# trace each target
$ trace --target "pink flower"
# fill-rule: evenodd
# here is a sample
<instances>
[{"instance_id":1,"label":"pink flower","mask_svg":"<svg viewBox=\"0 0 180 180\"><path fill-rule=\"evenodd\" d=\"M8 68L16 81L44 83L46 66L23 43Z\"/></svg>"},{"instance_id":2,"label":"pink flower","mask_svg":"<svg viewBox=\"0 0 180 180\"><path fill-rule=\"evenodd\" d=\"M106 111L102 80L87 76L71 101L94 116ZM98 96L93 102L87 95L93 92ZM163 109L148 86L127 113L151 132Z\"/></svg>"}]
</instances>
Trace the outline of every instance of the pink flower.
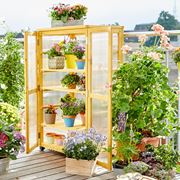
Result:
<instances>
[{"instance_id":1,"label":"pink flower","mask_svg":"<svg viewBox=\"0 0 180 180\"><path fill-rule=\"evenodd\" d=\"M123 54L127 54L128 52L132 50L133 49L129 46L127 45L123 45L125 46L122 46L121 51L122 49Z\"/></svg>"},{"instance_id":2,"label":"pink flower","mask_svg":"<svg viewBox=\"0 0 180 180\"><path fill-rule=\"evenodd\" d=\"M55 44L54 47L57 52L60 52L61 49L59 45L57 44Z\"/></svg>"},{"instance_id":3,"label":"pink flower","mask_svg":"<svg viewBox=\"0 0 180 180\"><path fill-rule=\"evenodd\" d=\"M5 133L1 132L0 133L0 148L4 147L5 145L6 147L6 142L8 141L8 137Z\"/></svg>"},{"instance_id":4,"label":"pink flower","mask_svg":"<svg viewBox=\"0 0 180 180\"><path fill-rule=\"evenodd\" d=\"M159 24L154 24L151 29L157 33L157 34L161 34L164 30L164 27Z\"/></svg>"},{"instance_id":5,"label":"pink flower","mask_svg":"<svg viewBox=\"0 0 180 180\"><path fill-rule=\"evenodd\" d=\"M143 54L141 51L137 50L138 51L134 51L132 54L136 56L142 56Z\"/></svg>"},{"instance_id":6,"label":"pink flower","mask_svg":"<svg viewBox=\"0 0 180 180\"><path fill-rule=\"evenodd\" d=\"M161 59L162 55L160 53L154 52L150 52L146 55L149 57L155 60L159 61Z\"/></svg>"},{"instance_id":7,"label":"pink flower","mask_svg":"<svg viewBox=\"0 0 180 180\"><path fill-rule=\"evenodd\" d=\"M143 45L144 43L147 39L147 38L146 34L143 34L139 36L138 39Z\"/></svg>"}]
</instances>

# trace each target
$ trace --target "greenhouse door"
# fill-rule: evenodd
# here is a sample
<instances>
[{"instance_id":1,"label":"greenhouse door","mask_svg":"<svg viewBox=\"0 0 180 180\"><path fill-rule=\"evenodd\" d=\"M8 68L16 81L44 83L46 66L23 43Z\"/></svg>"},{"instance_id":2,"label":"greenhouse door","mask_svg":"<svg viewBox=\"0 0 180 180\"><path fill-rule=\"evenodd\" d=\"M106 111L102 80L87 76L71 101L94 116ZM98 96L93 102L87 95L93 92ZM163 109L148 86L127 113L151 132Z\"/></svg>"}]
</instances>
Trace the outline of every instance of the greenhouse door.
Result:
<instances>
[{"instance_id":1,"label":"greenhouse door","mask_svg":"<svg viewBox=\"0 0 180 180\"><path fill-rule=\"evenodd\" d=\"M91 54L88 54L89 71L88 84L90 88L89 97L89 107L88 111L89 113L88 117L89 121L89 127L95 128L97 132L102 134L107 137L106 148L112 147L112 117L111 92L112 72L112 51L111 47L112 39L112 34L109 32L97 31L99 32L91 31L89 33L89 39L91 47L89 46ZM102 166L110 171L112 168L112 152L103 152L97 157L98 161L98 165Z\"/></svg>"},{"instance_id":2,"label":"greenhouse door","mask_svg":"<svg viewBox=\"0 0 180 180\"><path fill-rule=\"evenodd\" d=\"M37 69L36 52L36 33L30 33L26 32L25 34L24 43L24 50L25 70L25 81L26 101L25 105L26 111L26 153L28 153L38 146L38 115L37 106L38 102L37 95L38 91L37 86L37 73L38 67Z\"/></svg>"}]
</instances>

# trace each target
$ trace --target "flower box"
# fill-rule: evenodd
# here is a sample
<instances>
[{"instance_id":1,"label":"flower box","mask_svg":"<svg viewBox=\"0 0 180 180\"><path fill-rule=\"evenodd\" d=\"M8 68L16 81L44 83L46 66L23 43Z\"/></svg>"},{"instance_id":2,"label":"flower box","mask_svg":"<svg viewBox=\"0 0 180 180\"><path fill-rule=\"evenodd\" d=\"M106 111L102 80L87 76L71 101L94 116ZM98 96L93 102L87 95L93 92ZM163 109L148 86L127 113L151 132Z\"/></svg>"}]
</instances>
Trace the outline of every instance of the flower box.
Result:
<instances>
[{"instance_id":1,"label":"flower box","mask_svg":"<svg viewBox=\"0 0 180 180\"><path fill-rule=\"evenodd\" d=\"M85 176L92 176L93 173L95 169L96 163L97 162L93 160L87 161L89 160L78 160L70 158L66 158L66 173L69 174L75 174Z\"/></svg>"},{"instance_id":2,"label":"flower box","mask_svg":"<svg viewBox=\"0 0 180 180\"><path fill-rule=\"evenodd\" d=\"M52 20L51 23L51 27L57 27L68 26L83 25L84 23L84 19L79 19L81 20L70 20L65 23L63 21L59 20Z\"/></svg>"},{"instance_id":3,"label":"flower box","mask_svg":"<svg viewBox=\"0 0 180 180\"><path fill-rule=\"evenodd\" d=\"M65 63L65 57L63 56L58 56L48 59L48 65L49 69L64 69Z\"/></svg>"}]
</instances>

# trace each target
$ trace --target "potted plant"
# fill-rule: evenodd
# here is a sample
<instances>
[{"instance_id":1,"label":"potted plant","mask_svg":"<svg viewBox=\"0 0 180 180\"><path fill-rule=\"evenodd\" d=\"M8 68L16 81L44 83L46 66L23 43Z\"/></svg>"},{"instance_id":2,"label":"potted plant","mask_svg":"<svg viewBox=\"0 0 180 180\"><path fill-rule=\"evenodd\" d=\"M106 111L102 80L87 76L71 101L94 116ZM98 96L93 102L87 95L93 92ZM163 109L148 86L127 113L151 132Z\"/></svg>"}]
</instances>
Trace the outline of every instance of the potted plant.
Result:
<instances>
[{"instance_id":1,"label":"potted plant","mask_svg":"<svg viewBox=\"0 0 180 180\"><path fill-rule=\"evenodd\" d=\"M50 106L49 104L45 111L45 120L46 124L55 124L56 117L57 111L56 113L57 108L53 105L50 104Z\"/></svg>"},{"instance_id":2,"label":"potted plant","mask_svg":"<svg viewBox=\"0 0 180 180\"><path fill-rule=\"evenodd\" d=\"M49 69L64 69L65 60L64 53L64 43L62 40L62 42L54 44L52 48L45 52L46 53L43 53L48 55L48 65Z\"/></svg>"},{"instance_id":3,"label":"potted plant","mask_svg":"<svg viewBox=\"0 0 180 180\"><path fill-rule=\"evenodd\" d=\"M85 85L86 85L85 76L83 73L81 76L80 74L80 78L78 84L78 89L81 91L85 91L86 90Z\"/></svg>"},{"instance_id":4,"label":"potted plant","mask_svg":"<svg viewBox=\"0 0 180 180\"><path fill-rule=\"evenodd\" d=\"M77 45L73 48L73 52L74 54L77 58L76 62L78 70L79 69L84 69L85 63L85 59L83 58L85 54L85 47L83 46Z\"/></svg>"},{"instance_id":5,"label":"potted plant","mask_svg":"<svg viewBox=\"0 0 180 180\"><path fill-rule=\"evenodd\" d=\"M157 147L159 144L159 138L156 136L167 136L175 132L178 126L177 115L177 96L174 92L172 88L168 84L168 79L167 74L168 70L166 66L163 65L161 61L165 58L165 48L170 47L166 33L160 24L152 27L157 34L159 30L160 39L161 41L160 47L157 46L147 47L143 45L145 41L146 37L140 37L141 43L140 49L132 53L128 58L129 62L124 64L120 66L113 76L113 87L112 85L113 93L112 101L113 105L113 123L115 131L118 129L118 116L120 112L124 112L127 114L127 118L126 127L125 131L130 131L130 127L132 124L132 130L137 143L149 144L153 144ZM124 53L127 53L130 49L127 45L122 48ZM128 72L134 72L132 74ZM168 125L166 120L166 119L168 120Z\"/></svg>"},{"instance_id":6,"label":"potted plant","mask_svg":"<svg viewBox=\"0 0 180 180\"><path fill-rule=\"evenodd\" d=\"M76 116L79 112L79 105L76 98L72 97L72 96L68 94L66 95L62 98L61 97L60 104L60 109L61 109L63 113L63 117L64 121L66 127L73 127L74 125L74 123Z\"/></svg>"},{"instance_id":7,"label":"potted plant","mask_svg":"<svg viewBox=\"0 0 180 180\"><path fill-rule=\"evenodd\" d=\"M19 122L20 122L20 116L19 116L17 108L12 106L12 105L5 103L0 103L0 174L3 174L8 168L10 159L16 159L17 156L19 152L23 152L24 151L25 137L22 135L17 127Z\"/></svg>"},{"instance_id":8,"label":"potted plant","mask_svg":"<svg viewBox=\"0 0 180 180\"><path fill-rule=\"evenodd\" d=\"M76 67L76 62L77 58L74 54L73 50L78 44L78 40L77 42L76 38L72 38L74 39L70 39L66 41L65 46L65 50L66 64L66 68L71 69L75 69Z\"/></svg>"},{"instance_id":9,"label":"potted plant","mask_svg":"<svg viewBox=\"0 0 180 180\"><path fill-rule=\"evenodd\" d=\"M70 74L66 74L61 81L61 84L64 86L68 87L70 89L76 89L76 85L78 84L80 78L78 74L76 73L68 73Z\"/></svg>"},{"instance_id":10,"label":"potted plant","mask_svg":"<svg viewBox=\"0 0 180 180\"><path fill-rule=\"evenodd\" d=\"M52 20L51 21L51 25L52 27L65 26L82 25L83 25L84 21L84 20L86 17L87 11L87 7L84 6L79 4L80 5L76 5L72 6L59 3L59 4L52 7L50 11L50 16Z\"/></svg>"},{"instance_id":11,"label":"potted plant","mask_svg":"<svg viewBox=\"0 0 180 180\"><path fill-rule=\"evenodd\" d=\"M79 103L79 113L81 117L82 125L85 125L85 101L84 100L80 100Z\"/></svg>"},{"instance_id":12,"label":"potted plant","mask_svg":"<svg viewBox=\"0 0 180 180\"><path fill-rule=\"evenodd\" d=\"M69 132L65 140L64 145L64 151L66 158L66 173L71 174L76 174L86 176L91 176L93 173L96 163L96 158L99 154L105 144L107 138L101 134L97 134L95 130L93 129L88 129L90 130L80 132L77 131L73 132Z\"/></svg>"}]
</instances>

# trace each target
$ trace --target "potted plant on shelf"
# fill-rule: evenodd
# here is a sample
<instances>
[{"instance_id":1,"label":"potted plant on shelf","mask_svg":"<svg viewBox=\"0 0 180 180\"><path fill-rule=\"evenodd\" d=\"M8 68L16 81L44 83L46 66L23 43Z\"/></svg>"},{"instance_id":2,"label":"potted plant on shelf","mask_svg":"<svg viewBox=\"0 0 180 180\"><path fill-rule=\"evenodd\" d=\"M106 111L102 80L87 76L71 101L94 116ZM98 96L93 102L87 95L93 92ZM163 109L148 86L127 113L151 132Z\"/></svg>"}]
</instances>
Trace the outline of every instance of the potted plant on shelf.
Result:
<instances>
[{"instance_id":1,"label":"potted plant on shelf","mask_svg":"<svg viewBox=\"0 0 180 180\"><path fill-rule=\"evenodd\" d=\"M81 91L85 91L86 90L85 85L86 85L85 76L83 73L81 76L80 74L80 78L78 84L78 89Z\"/></svg>"},{"instance_id":2,"label":"potted plant on shelf","mask_svg":"<svg viewBox=\"0 0 180 180\"><path fill-rule=\"evenodd\" d=\"M48 65L49 69L64 69L65 60L64 53L64 43L62 40L62 42L54 44L52 48L45 52L46 53L43 53L48 55Z\"/></svg>"},{"instance_id":3,"label":"potted plant on shelf","mask_svg":"<svg viewBox=\"0 0 180 180\"><path fill-rule=\"evenodd\" d=\"M25 137L21 134L19 129L17 128L18 124L20 121L20 116L19 118L18 110L14 107L6 103L0 103L0 174L2 174L6 172L9 166L9 162L11 158L12 160L16 159L19 152L23 152L24 151Z\"/></svg>"},{"instance_id":4,"label":"potted plant on shelf","mask_svg":"<svg viewBox=\"0 0 180 180\"><path fill-rule=\"evenodd\" d=\"M79 106L78 102L76 98L71 96L71 95L68 94L66 95L62 98L61 97L60 104L60 109L61 109L63 113L63 117L64 121L66 127L73 127L74 125L74 123L76 116L79 112Z\"/></svg>"},{"instance_id":5,"label":"potted plant on shelf","mask_svg":"<svg viewBox=\"0 0 180 180\"><path fill-rule=\"evenodd\" d=\"M80 45L76 45L73 49L73 52L76 57L77 57L76 64L78 69L84 69L85 63L85 59L83 58L85 54L85 47Z\"/></svg>"},{"instance_id":6,"label":"potted plant on shelf","mask_svg":"<svg viewBox=\"0 0 180 180\"><path fill-rule=\"evenodd\" d=\"M64 145L64 151L66 158L66 173L71 174L76 174L86 176L91 176L93 173L96 163L96 158L99 154L105 144L107 138L101 134L97 134L95 130L93 129L88 129L90 130L80 132L77 131L69 132L65 140Z\"/></svg>"},{"instance_id":7,"label":"potted plant on shelf","mask_svg":"<svg viewBox=\"0 0 180 180\"><path fill-rule=\"evenodd\" d=\"M48 106L45 111L45 120L46 124L55 124L56 117L57 111L56 113L57 108L53 105L48 105Z\"/></svg>"},{"instance_id":8,"label":"potted plant on shelf","mask_svg":"<svg viewBox=\"0 0 180 180\"><path fill-rule=\"evenodd\" d=\"M76 38L74 39L70 39L66 41L65 46L65 50L66 64L66 68L69 69L75 69L76 67L76 62L77 58L74 54L73 50L78 44L78 40L77 42Z\"/></svg>"},{"instance_id":9,"label":"potted plant on shelf","mask_svg":"<svg viewBox=\"0 0 180 180\"><path fill-rule=\"evenodd\" d=\"M85 125L85 101L84 100L80 100L79 103L79 113L81 117L82 125Z\"/></svg>"},{"instance_id":10,"label":"potted plant on shelf","mask_svg":"<svg viewBox=\"0 0 180 180\"><path fill-rule=\"evenodd\" d=\"M80 78L78 74L76 73L68 73L70 74L66 74L61 81L61 84L64 86L68 87L70 89L76 89L76 85L78 84Z\"/></svg>"},{"instance_id":11,"label":"potted plant on shelf","mask_svg":"<svg viewBox=\"0 0 180 180\"><path fill-rule=\"evenodd\" d=\"M79 4L77 5L72 6L59 3L59 4L52 7L50 11L50 16L52 20L51 21L51 25L52 27L65 26L82 25L84 24L84 20L86 17L87 11L87 7L84 6Z\"/></svg>"},{"instance_id":12,"label":"potted plant on shelf","mask_svg":"<svg viewBox=\"0 0 180 180\"><path fill-rule=\"evenodd\" d=\"M136 144L143 145L143 151L146 144L153 144L156 148L159 144L159 140L158 136L167 136L173 133L175 133L178 127L177 110L177 96L174 92L172 88L168 84L168 79L167 75L168 71L167 67L162 64L162 60L164 60L165 56L165 49L170 46L168 39L164 30L162 26L158 25L154 25L153 28L160 36L160 47L156 46L146 47L143 45L145 41L146 37L142 36L140 37L141 43L140 49L134 52L128 57L129 62L124 64L120 66L113 76L113 83L112 87L113 91L112 101L113 107L113 122L114 130L118 132L119 114L124 111L127 115L125 132L130 132L132 126L133 138ZM122 48L122 49L125 54L131 49L127 45Z\"/></svg>"}]
</instances>

